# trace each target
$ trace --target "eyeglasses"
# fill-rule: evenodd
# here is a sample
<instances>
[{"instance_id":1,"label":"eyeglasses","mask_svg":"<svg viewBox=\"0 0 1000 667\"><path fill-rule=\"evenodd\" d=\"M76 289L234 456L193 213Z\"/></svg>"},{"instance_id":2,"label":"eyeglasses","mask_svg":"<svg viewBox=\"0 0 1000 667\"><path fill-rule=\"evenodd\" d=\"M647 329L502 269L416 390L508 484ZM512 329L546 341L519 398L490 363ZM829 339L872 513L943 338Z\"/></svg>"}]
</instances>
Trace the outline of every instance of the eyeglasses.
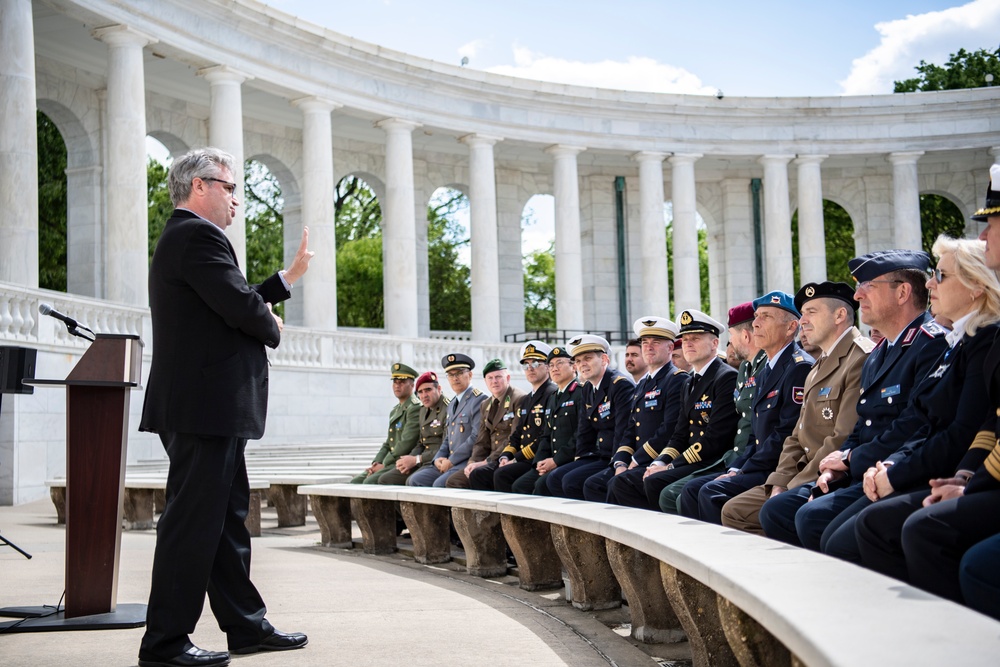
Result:
<instances>
[{"instance_id":1,"label":"eyeglasses","mask_svg":"<svg viewBox=\"0 0 1000 667\"><path fill-rule=\"evenodd\" d=\"M527 361L521 363L522 368L529 368L534 369L547 364L546 362L538 360L533 360L531 361Z\"/></svg>"},{"instance_id":2,"label":"eyeglasses","mask_svg":"<svg viewBox=\"0 0 1000 667\"><path fill-rule=\"evenodd\" d=\"M899 284L905 281L900 280L869 280L858 283L856 287L856 291L866 291L870 289L873 285L882 283L889 284Z\"/></svg>"},{"instance_id":3,"label":"eyeglasses","mask_svg":"<svg viewBox=\"0 0 1000 667\"><path fill-rule=\"evenodd\" d=\"M201 177L201 180L206 181L210 181L220 183L226 191L231 197L235 196L236 183L227 181L220 179L212 177Z\"/></svg>"},{"instance_id":4,"label":"eyeglasses","mask_svg":"<svg viewBox=\"0 0 1000 667\"><path fill-rule=\"evenodd\" d=\"M929 270L929 272L934 279L938 284L942 283L944 279L951 275L944 272L938 268L934 268Z\"/></svg>"},{"instance_id":5,"label":"eyeglasses","mask_svg":"<svg viewBox=\"0 0 1000 667\"><path fill-rule=\"evenodd\" d=\"M453 379L457 379L463 377L467 373L471 373L471 370L458 370L454 371L450 371L446 373L447 377Z\"/></svg>"}]
</instances>

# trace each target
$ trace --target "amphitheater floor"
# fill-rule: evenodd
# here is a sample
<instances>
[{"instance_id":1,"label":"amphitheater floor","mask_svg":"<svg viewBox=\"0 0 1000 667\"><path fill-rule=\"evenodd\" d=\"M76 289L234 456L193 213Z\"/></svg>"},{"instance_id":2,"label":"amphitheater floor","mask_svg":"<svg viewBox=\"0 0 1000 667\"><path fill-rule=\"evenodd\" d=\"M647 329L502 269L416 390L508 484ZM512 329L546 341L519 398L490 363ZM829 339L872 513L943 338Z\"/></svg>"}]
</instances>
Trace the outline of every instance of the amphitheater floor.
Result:
<instances>
[{"instance_id":1,"label":"amphitheater floor","mask_svg":"<svg viewBox=\"0 0 1000 667\"><path fill-rule=\"evenodd\" d=\"M281 630L307 632L310 645L299 651L233 657L233 664L242 667L325 665L378 666L384 665L549 666L597 667L602 665L645 666L689 664L686 646L639 647L613 628L628 617L622 610L587 614L574 609L563 600L561 591L539 594L520 591L513 577L489 581L467 576L459 565L421 566L403 553L388 557L365 556L359 551L335 551L318 547L319 531L311 519L304 528L278 529L273 510L263 510L263 536L253 541L253 577L269 607L268 618ZM0 547L0 607L55 604L62 594L64 565L64 527L56 525L54 507L46 499L14 507L0 507L0 533L33 555L29 561L10 548ZM0 641L0 663L10 667L52 665L94 666L135 665L142 628L125 630L9 634ZM123 533L117 600L121 603L146 603L155 536L154 530ZM203 648L222 650L226 642L207 606L192 639Z\"/></svg>"}]
</instances>

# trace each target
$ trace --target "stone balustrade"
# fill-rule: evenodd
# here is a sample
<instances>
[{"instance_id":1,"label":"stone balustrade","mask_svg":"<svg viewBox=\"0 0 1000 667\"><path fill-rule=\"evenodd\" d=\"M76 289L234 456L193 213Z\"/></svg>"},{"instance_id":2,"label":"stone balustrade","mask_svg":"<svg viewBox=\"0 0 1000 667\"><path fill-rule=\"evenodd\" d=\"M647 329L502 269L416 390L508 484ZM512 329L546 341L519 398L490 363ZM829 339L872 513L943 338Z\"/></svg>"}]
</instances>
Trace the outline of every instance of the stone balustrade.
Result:
<instances>
[{"instance_id":1,"label":"stone balustrade","mask_svg":"<svg viewBox=\"0 0 1000 667\"><path fill-rule=\"evenodd\" d=\"M994 665L1000 644L1000 625L992 619L882 575L824 555L711 524L648 511L566 499L450 489L335 484L299 487L299 494L309 495L325 546L351 548L351 517L358 521L366 553L385 554L395 550L395 507L397 503L412 537L415 560L426 564L450 559L449 515L462 541L469 574L487 577L506 575L505 544L516 556L521 587L527 590L558 587L565 571L572 604L582 610L611 609L627 599L634 638L647 643L676 642L686 635L696 667L807 665L811 667L854 667L858 665L948 665L959 656L963 665Z\"/></svg>"}]
</instances>

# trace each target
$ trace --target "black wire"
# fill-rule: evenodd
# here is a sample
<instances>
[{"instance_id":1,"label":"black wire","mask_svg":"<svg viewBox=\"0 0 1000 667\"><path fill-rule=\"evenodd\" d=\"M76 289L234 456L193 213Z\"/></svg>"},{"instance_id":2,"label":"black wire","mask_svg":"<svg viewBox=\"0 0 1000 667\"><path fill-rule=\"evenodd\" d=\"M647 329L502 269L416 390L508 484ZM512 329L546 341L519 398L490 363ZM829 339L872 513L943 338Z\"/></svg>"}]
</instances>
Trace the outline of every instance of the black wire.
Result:
<instances>
[{"instance_id":1,"label":"black wire","mask_svg":"<svg viewBox=\"0 0 1000 667\"><path fill-rule=\"evenodd\" d=\"M36 619L47 618L63 611L62 604L65 594L65 588L54 608L49 605L42 605L43 608L53 610L49 612L38 616L25 617L0 629L0 634L11 632L27 621Z\"/></svg>"}]
</instances>

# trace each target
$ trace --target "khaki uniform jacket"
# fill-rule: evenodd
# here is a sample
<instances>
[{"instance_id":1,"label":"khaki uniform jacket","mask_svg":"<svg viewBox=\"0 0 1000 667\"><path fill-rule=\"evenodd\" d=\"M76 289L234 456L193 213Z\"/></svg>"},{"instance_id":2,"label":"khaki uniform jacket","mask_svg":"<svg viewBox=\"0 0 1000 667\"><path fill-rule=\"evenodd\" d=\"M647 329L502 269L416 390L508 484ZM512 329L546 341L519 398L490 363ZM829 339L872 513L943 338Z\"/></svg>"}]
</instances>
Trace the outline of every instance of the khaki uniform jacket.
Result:
<instances>
[{"instance_id":1,"label":"khaki uniform jacket","mask_svg":"<svg viewBox=\"0 0 1000 667\"><path fill-rule=\"evenodd\" d=\"M415 395L411 395L410 399L393 407L390 413L387 438L373 460L374 463L381 463L387 468L392 468L399 457L409 454L417 444L419 433L419 416L421 405Z\"/></svg>"},{"instance_id":2,"label":"khaki uniform jacket","mask_svg":"<svg viewBox=\"0 0 1000 667\"><path fill-rule=\"evenodd\" d=\"M438 402L429 408L421 406L419 420L419 440L412 453L419 458L419 465L431 462L440 446L444 437L447 418L447 408L451 400L442 394Z\"/></svg>"},{"instance_id":3,"label":"khaki uniform jacket","mask_svg":"<svg viewBox=\"0 0 1000 667\"><path fill-rule=\"evenodd\" d=\"M501 451L510 443L510 437L518 422L518 413L527 394L511 385L499 399L492 396L483 402L481 408L481 423L479 433L473 447L469 462L473 463L485 460L494 464L499 458Z\"/></svg>"},{"instance_id":4,"label":"khaki uniform jacket","mask_svg":"<svg viewBox=\"0 0 1000 667\"><path fill-rule=\"evenodd\" d=\"M785 439L776 470L768 476L765 486L779 486L789 489L814 481L819 477L819 462L827 455L839 449L854 428L857 421L857 406L861 393L861 373L864 362L876 345L853 326L835 346L829 355L820 358L807 376L804 389L804 399L798 421L792 433Z\"/></svg>"}]
</instances>

